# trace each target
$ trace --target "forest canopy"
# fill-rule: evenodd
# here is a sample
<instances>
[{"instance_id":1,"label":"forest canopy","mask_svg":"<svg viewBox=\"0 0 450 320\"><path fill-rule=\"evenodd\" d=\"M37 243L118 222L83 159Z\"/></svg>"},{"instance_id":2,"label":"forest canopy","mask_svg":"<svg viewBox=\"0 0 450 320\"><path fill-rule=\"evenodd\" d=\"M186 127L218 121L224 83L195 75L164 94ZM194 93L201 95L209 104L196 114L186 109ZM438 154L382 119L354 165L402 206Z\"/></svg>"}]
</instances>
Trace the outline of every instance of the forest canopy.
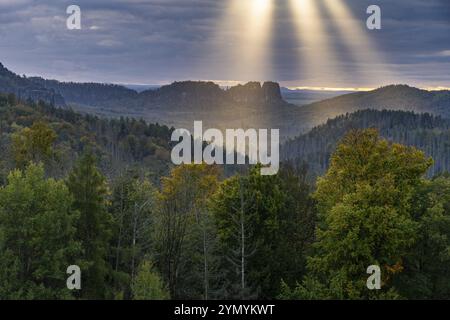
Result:
<instances>
[{"instance_id":1,"label":"forest canopy","mask_svg":"<svg viewBox=\"0 0 450 320\"><path fill-rule=\"evenodd\" d=\"M0 95L0 256L0 299L349 299L450 299L450 174L443 172L431 178L426 175L434 160L421 149L383 139L377 129L349 129L336 144L324 173L313 182L305 161L284 162L276 176L262 176L258 165L230 170L205 164L173 166L169 162L171 128L134 119L103 119L53 107L44 103L23 102L13 96ZM82 271L82 290L69 290L66 285L68 265L78 265ZM381 271L381 290L369 290L366 285L367 267L378 265ZM442 120L423 117L420 121L421 126L436 125ZM404 118L418 120L407 112Z\"/></svg>"}]
</instances>

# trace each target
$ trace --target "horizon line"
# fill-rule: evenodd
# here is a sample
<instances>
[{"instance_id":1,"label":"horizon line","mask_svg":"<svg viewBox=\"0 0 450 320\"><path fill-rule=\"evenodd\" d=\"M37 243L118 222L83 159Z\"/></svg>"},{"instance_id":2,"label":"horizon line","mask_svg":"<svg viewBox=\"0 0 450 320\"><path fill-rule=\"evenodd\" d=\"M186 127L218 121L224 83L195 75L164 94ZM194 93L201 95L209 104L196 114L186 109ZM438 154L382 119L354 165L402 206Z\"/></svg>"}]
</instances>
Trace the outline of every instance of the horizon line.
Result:
<instances>
[{"instance_id":1,"label":"horizon line","mask_svg":"<svg viewBox=\"0 0 450 320\"><path fill-rule=\"evenodd\" d=\"M263 83L269 80L259 81L255 80L251 81L225 80L226 81L218 80L190 80L175 80L166 82L158 83L124 83L116 82L110 84L125 86L158 86L160 87L170 85L176 82L191 81L196 82L212 82L222 87L228 87L240 85L243 85L250 82L256 82ZM373 91L380 88L384 87L389 86L384 84L377 87L344 87L310 86L283 86L282 82L274 81L273 82L279 83L281 88L285 88L291 90L323 91L340 92L366 92ZM440 86L433 86L425 87L403 84L415 88L428 91L450 91L450 87ZM394 83L390 85L402 85L400 84L394 84Z\"/></svg>"},{"instance_id":2,"label":"horizon line","mask_svg":"<svg viewBox=\"0 0 450 320\"><path fill-rule=\"evenodd\" d=\"M149 86L160 87L172 84L175 82L191 81L206 82L212 82L222 87L228 87L242 85L251 82L258 82L260 83L270 81L278 83L282 88L286 88L290 90L326 91L337 92L369 92L385 86L387 84L383 84L377 87L341 87L319 86L301 86L283 85L284 81L268 80L221 80L199 79L195 80L191 79L177 80L170 80L156 81L153 83L146 83L114 82L96 81L88 80L90 81L76 80L66 80L56 77L29 74L23 73L27 78L32 77L39 77L48 80L55 80L61 82L84 83L93 83L117 85L126 87L129 86ZM409 86L428 91L450 91L450 86L417 86L404 83ZM22 76L11 70L3 64L2 64L7 69L20 77ZM392 83L391 85L398 85L396 84Z\"/></svg>"}]
</instances>

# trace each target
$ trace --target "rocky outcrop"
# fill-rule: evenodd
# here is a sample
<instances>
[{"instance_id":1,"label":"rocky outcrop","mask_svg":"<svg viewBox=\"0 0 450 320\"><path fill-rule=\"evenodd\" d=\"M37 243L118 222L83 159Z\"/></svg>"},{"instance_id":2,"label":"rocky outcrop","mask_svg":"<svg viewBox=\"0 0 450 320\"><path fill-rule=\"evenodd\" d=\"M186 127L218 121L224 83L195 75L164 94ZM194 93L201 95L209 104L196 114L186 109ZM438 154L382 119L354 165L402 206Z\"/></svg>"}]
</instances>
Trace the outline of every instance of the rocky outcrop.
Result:
<instances>
[{"instance_id":1,"label":"rocky outcrop","mask_svg":"<svg viewBox=\"0 0 450 320\"><path fill-rule=\"evenodd\" d=\"M263 104L277 102L275 103L283 102L280 87L278 83L270 82L265 82L261 87L261 83L257 82L250 82L244 85L240 85L230 88L227 92L233 100L240 103L251 104Z\"/></svg>"}]
</instances>

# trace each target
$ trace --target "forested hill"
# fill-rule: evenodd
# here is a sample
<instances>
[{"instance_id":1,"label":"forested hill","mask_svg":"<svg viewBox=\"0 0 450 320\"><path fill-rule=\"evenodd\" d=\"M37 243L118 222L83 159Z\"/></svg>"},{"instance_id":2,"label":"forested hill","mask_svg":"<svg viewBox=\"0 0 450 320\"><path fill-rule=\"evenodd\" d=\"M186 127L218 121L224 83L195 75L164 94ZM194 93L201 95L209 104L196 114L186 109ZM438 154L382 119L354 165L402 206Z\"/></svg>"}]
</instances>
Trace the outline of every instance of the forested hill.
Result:
<instances>
[{"instance_id":1,"label":"forested hill","mask_svg":"<svg viewBox=\"0 0 450 320\"><path fill-rule=\"evenodd\" d=\"M244 85L238 85L225 90L213 82L197 81L187 81L177 82L154 89L150 89L139 92L120 85L96 83L61 82L56 80L48 80L41 77L31 77L19 76L6 68L0 62L0 93L12 93L24 100L30 99L36 102L40 100L58 105L68 104L73 106L96 107L97 111L114 112L121 108L125 115L128 109L143 110L152 110L159 109L175 111L195 110L200 111L209 111L213 108L217 109L232 104L262 106L269 104L275 106L289 104L283 100L279 84L271 82L266 82L262 85L258 82L250 82ZM49 95L57 95L60 101L45 99L44 92ZM38 90L42 91L42 98L31 93Z\"/></svg>"},{"instance_id":2,"label":"forested hill","mask_svg":"<svg viewBox=\"0 0 450 320\"><path fill-rule=\"evenodd\" d=\"M328 167L331 154L333 153L338 142L346 133L352 129L377 128L382 137L394 142L414 146L424 151L434 159L434 164L429 172L429 176L446 171L450 171L450 120L428 114L418 114L411 112L381 110L364 110L343 115L328 121L324 124L316 127L308 133L286 142L281 148L281 158L285 160L294 160L307 163L310 170L314 175L322 175Z\"/></svg>"},{"instance_id":3,"label":"forested hill","mask_svg":"<svg viewBox=\"0 0 450 320\"><path fill-rule=\"evenodd\" d=\"M92 115L82 115L69 109L63 109L54 107L45 103L20 102L12 95L0 94L0 149L2 155L0 159L0 185L4 182L8 172L16 167L20 167L31 161L43 161L49 174L55 177L65 176L81 153L87 148L93 149L97 156L103 173L112 178L126 168L136 168L144 175L151 176L155 181L159 181L159 177L168 173L170 158L170 138L172 129L158 124L149 124L141 120L125 118L113 119L102 119ZM38 147L31 148L30 145L35 145L38 140Z\"/></svg>"},{"instance_id":4,"label":"forested hill","mask_svg":"<svg viewBox=\"0 0 450 320\"><path fill-rule=\"evenodd\" d=\"M67 83L35 77L21 77L8 70L0 64L0 93L12 93L24 101L30 100L36 102L42 101L56 106L71 107L78 112L94 114L103 117L121 117L142 118L151 123L160 123L170 127L191 129L195 120L202 120L205 127L222 129L233 128L279 128L282 141L304 134L316 126L323 124L328 120L344 114L366 109L412 111L418 113L428 113L450 119L450 91L427 91L403 85L391 85L368 92L351 93L303 106L297 106L284 101L278 82L251 82L225 89L212 82L196 81L183 81L140 92L118 85L91 83Z\"/></svg>"},{"instance_id":5,"label":"forested hill","mask_svg":"<svg viewBox=\"0 0 450 320\"><path fill-rule=\"evenodd\" d=\"M62 82L54 80L47 80L40 77L30 77L20 76L9 70L0 63L0 93L11 93L23 100L31 100L35 102L41 101L58 106L74 105L102 107L107 105L115 101L135 97L139 94L135 91L122 86L110 84Z\"/></svg>"},{"instance_id":6,"label":"forested hill","mask_svg":"<svg viewBox=\"0 0 450 320\"><path fill-rule=\"evenodd\" d=\"M296 106L289 104L282 98L280 86L273 82L251 82L225 89L212 82L198 81L187 81L177 82L154 89L138 92L120 85L89 83L60 82L55 80L47 80L40 77L24 77L19 76L0 65L0 93L12 93L25 101L30 100L36 102L42 101L57 106L69 106L79 112L92 114L104 117L123 117L142 118L152 123L158 123L179 128L191 128L195 120L202 120L206 126L222 129L231 128L280 128L283 135L292 137L301 133L303 124L298 126L298 122L286 121L287 119L296 120L289 114L295 110Z\"/></svg>"},{"instance_id":7,"label":"forested hill","mask_svg":"<svg viewBox=\"0 0 450 320\"><path fill-rule=\"evenodd\" d=\"M53 89L51 88L47 88L41 84L32 81L24 76L21 77L10 71L0 63L0 93L4 93L13 94L17 97L24 100L29 100L37 102L39 101L43 101L50 104L61 106L65 106L65 101L62 95Z\"/></svg>"},{"instance_id":8,"label":"forested hill","mask_svg":"<svg viewBox=\"0 0 450 320\"><path fill-rule=\"evenodd\" d=\"M445 117L450 119L450 91L446 90L436 91L431 91L423 90L405 85L391 85L367 92L360 92L347 94L308 105L301 108L305 120L314 126L324 123L328 119L332 119L340 115L366 109L385 110L413 111L417 113L429 113Z\"/></svg>"},{"instance_id":9,"label":"forested hill","mask_svg":"<svg viewBox=\"0 0 450 320\"><path fill-rule=\"evenodd\" d=\"M40 77L30 77L29 80L34 84L47 89L55 91L63 97L68 105L73 105L103 107L114 101L119 101L123 99L128 99L136 97L139 94L135 91L127 88L123 86L111 84L93 83L60 82L55 80L47 80Z\"/></svg>"}]
</instances>

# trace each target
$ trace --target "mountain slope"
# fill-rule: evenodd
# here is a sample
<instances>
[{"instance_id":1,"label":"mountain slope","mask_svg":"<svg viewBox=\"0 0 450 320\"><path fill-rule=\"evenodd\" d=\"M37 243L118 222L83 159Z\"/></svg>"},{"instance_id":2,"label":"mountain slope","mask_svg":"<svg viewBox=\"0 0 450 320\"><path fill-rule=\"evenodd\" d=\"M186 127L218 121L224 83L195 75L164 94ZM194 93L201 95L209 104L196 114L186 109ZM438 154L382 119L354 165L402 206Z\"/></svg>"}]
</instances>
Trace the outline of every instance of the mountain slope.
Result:
<instances>
[{"instance_id":1,"label":"mountain slope","mask_svg":"<svg viewBox=\"0 0 450 320\"><path fill-rule=\"evenodd\" d=\"M35 101L42 100L48 103L59 106L69 105L77 111L102 116L143 118L148 121L160 123L178 128L192 129L194 121L202 120L205 128L217 128L223 130L229 128L265 128L279 129L282 141L295 137L340 115L366 109L383 110L383 109L409 111L421 113L425 112L450 118L450 91L426 91L404 85L393 85L366 92L351 93L303 106L297 106L284 101L279 84L272 82L253 82L224 89L212 82L192 81L175 82L165 86L140 92L118 85L90 83L67 83L35 77L27 78L18 76L0 65L0 92L13 93L23 100L31 99Z\"/></svg>"},{"instance_id":2,"label":"mountain slope","mask_svg":"<svg viewBox=\"0 0 450 320\"><path fill-rule=\"evenodd\" d=\"M30 77L29 79L34 85L51 90L61 95L65 100L67 104L85 106L104 107L115 101L126 98L132 98L137 96L137 92L131 89L118 85L94 83L85 83L61 82L54 80L48 80L38 77Z\"/></svg>"},{"instance_id":3,"label":"mountain slope","mask_svg":"<svg viewBox=\"0 0 450 320\"><path fill-rule=\"evenodd\" d=\"M65 101L62 95L57 93L55 90L48 88L36 83L25 77L21 77L15 74L7 69L0 63L0 92L5 93L9 93L13 94L20 99L25 100L31 100L36 102L41 100L47 103L60 106L65 106Z\"/></svg>"},{"instance_id":4,"label":"mountain slope","mask_svg":"<svg viewBox=\"0 0 450 320\"><path fill-rule=\"evenodd\" d=\"M283 98L290 103L294 104L298 106L302 106L329 99L342 95L351 93L354 91L332 91L324 89L322 90L300 89L291 89L283 87L282 86L281 90Z\"/></svg>"},{"instance_id":5,"label":"mountain slope","mask_svg":"<svg viewBox=\"0 0 450 320\"><path fill-rule=\"evenodd\" d=\"M280 87L277 83L267 82L262 85L258 82L251 82L244 85L239 85L225 90L211 82L191 81L177 82L152 90L146 90L139 93L123 86L91 83L67 83L35 77L26 78L18 76L2 66L0 73L0 92L7 93L13 93L23 100L30 98L34 101L42 101L59 106L69 105L79 112L88 113L109 117L117 117L124 116L144 119L174 127L192 129L194 121L199 120L204 122L205 127L222 129L231 128L280 128L282 136L294 136L300 134L302 129L295 126L288 128L285 115L296 107L283 100Z\"/></svg>"},{"instance_id":6,"label":"mountain slope","mask_svg":"<svg viewBox=\"0 0 450 320\"><path fill-rule=\"evenodd\" d=\"M88 112L103 116L120 116L124 115L139 118L143 118L150 122L156 122L179 128L192 129L194 121L202 120L205 128L217 128L223 130L230 128L279 128L285 137L298 135L303 131L295 125L290 128L286 125L286 115L297 108L283 100L279 84L272 82L266 82L262 84L258 82L250 82L244 85L239 85L225 90L213 82L189 81L171 83L154 90L147 90L135 95L114 100L103 103L101 107L75 106L78 111ZM293 128L294 132L290 133Z\"/></svg>"},{"instance_id":7,"label":"mountain slope","mask_svg":"<svg viewBox=\"0 0 450 320\"><path fill-rule=\"evenodd\" d=\"M329 119L335 118L340 115L366 109L383 110L391 110L412 111L420 113L426 112L445 117L450 119L450 91L428 91L415 88L404 85L393 85L366 92L360 92L348 94L318 102L302 107L300 112L307 121L313 126L319 125Z\"/></svg>"},{"instance_id":8,"label":"mountain slope","mask_svg":"<svg viewBox=\"0 0 450 320\"><path fill-rule=\"evenodd\" d=\"M342 115L315 128L308 133L286 142L281 146L281 159L306 163L314 175L322 175L328 167L330 158L335 149L338 142L348 131L354 129L377 128L382 137L394 142L417 147L433 158L435 162L429 173L431 175L450 170L450 120L428 114L418 114L411 112L382 110L363 110L350 114Z\"/></svg>"}]
</instances>

